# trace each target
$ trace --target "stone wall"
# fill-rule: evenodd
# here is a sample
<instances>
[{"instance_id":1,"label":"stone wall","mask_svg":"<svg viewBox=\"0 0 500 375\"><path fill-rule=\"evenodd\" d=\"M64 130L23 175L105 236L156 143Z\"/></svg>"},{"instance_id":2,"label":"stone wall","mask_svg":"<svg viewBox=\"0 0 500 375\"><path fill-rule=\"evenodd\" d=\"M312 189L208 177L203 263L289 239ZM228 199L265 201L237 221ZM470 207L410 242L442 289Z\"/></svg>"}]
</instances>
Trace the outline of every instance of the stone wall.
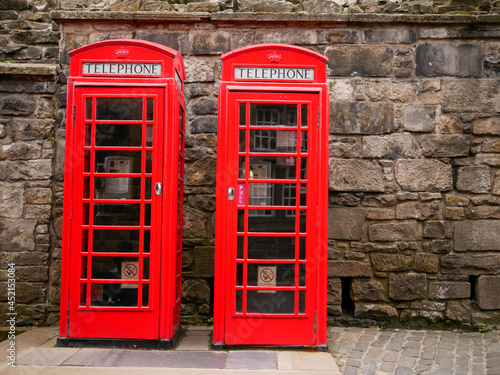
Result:
<instances>
[{"instance_id":1,"label":"stone wall","mask_svg":"<svg viewBox=\"0 0 500 375\"><path fill-rule=\"evenodd\" d=\"M500 299L496 287L500 282L500 57L498 1L328 1L196 1L129 1L65 0L51 1L8 0L0 5L0 61L15 62L0 64L0 260L0 284L5 280L5 259L13 259L17 265L22 324L53 324L57 319L59 297L66 86L70 50L101 40L131 38L153 41L176 49L183 53L187 76L185 94L187 105L185 216L183 264L183 322L201 323L209 319L212 310L217 112L217 91L220 80L221 54L251 44L273 42L288 43L310 48L329 57L328 80L330 87L330 173L328 310L331 324L439 324L469 326L500 324ZM0 320L7 306L0 296ZM50 9L80 9L48 13ZM123 12L100 12L101 8ZM150 8L168 12L149 12Z\"/></svg>"}]
</instances>

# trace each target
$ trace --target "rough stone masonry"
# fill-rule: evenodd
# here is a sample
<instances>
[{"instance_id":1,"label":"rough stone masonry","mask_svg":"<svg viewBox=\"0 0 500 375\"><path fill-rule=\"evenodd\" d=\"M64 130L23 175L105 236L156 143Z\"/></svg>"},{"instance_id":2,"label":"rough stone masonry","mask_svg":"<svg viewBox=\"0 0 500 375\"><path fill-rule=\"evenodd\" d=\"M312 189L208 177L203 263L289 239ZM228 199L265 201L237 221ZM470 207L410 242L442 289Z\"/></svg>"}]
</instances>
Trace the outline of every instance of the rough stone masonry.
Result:
<instances>
[{"instance_id":1,"label":"rough stone masonry","mask_svg":"<svg viewBox=\"0 0 500 375\"><path fill-rule=\"evenodd\" d=\"M251 44L273 42L299 45L327 55L330 93L330 155L328 261L328 311L331 324L433 325L470 327L500 325L500 6L498 1L473 2L464 0L408 1L346 0L273 1L261 0L189 1L5 0L0 5L0 59L0 129L0 290L5 290L7 259L17 264L17 300L21 325L56 324L58 317L59 303L66 90L70 50L101 40L123 38L150 40L178 50L183 54L187 75L185 94L188 106L187 121L182 307L183 322L200 323L209 319L212 309L217 111L217 97L222 53ZM0 292L0 320L6 318L7 298Z\"/></svg>"}]
</instances>

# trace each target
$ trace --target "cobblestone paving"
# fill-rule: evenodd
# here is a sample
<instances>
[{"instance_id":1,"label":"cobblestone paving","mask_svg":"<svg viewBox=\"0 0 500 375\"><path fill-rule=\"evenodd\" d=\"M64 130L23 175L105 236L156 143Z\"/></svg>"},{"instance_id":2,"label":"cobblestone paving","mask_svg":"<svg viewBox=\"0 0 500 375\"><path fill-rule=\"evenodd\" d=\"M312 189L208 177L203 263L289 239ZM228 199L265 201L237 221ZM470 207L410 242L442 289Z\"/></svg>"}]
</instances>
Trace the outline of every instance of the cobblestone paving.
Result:
<instances>
[{"instance_id":1,"label":"cobblestone paving","mask_svg":"<svg viewBox=\"0 0 500 375\"><path fill-rule=\"evenodd\" d=\"M334 327L329 329L328 338L329 348L343 375L500 375L500 335L497 331L486 334L473 332L398 330L384 330L376 328L340 328Z\"/></svg>"}]
</instances>

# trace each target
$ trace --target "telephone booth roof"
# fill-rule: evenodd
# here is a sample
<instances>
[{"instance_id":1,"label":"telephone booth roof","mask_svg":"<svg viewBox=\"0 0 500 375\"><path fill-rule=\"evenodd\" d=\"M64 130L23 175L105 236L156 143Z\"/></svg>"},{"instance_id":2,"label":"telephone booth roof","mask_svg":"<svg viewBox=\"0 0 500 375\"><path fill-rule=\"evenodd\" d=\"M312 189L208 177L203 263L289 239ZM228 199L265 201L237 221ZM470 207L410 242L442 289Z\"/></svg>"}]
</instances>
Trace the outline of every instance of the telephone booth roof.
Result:
<instances>
[{"instance_id":1,"label":"telephone booth roof","mask_svg":"<svg viewBox=\"0 0 500 375\"><path fill-rule=\"evenodd\" d=\"M275 43L263 44L253 45L237 49L222 55L223 66L222 73L222 77L223 81L243 81L280 82L301 81L305 83L326 83L326 67L327 57L309 49L292 45ZM314 71L312 78L302 80L295 78L291 79L283 78L253 77L249 78L238 75L238 67L253 67L273 69L274 68L298 68L313 69Z\"/></svg>"},{"instance_id":2,"label":"telephone booth roof","mask_svg":"<svg viewBox=\"0 0 500 375\"><path fill-rule=\"evenodd\" d=\"M70 69L70 77L86 77L88 76L102 78L105 76L107 78L117 77L124 78L118 71L112 71L108 74L102 73L96 74L85 72L83 68L85 63L90 62L100 62L121 64L141 63L156 63L161 64L161 68L158 74L127 74L125 78L174 78L176 72L183 82L185 79L185 73L182 55L177 51L173 49L157 43L147 41L130 39L117 39L98 42L78 48L69 52L71 58Z\"/></svg>"}]
</instances>

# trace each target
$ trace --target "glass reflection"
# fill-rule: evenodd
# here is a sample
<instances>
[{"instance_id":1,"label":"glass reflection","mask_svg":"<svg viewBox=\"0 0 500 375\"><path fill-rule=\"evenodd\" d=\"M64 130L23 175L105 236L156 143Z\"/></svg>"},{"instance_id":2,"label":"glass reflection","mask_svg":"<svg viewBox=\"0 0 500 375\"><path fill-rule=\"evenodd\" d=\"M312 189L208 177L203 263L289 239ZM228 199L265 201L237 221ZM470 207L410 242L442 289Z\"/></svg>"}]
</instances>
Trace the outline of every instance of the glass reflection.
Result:
<instances>
[{"instance_id":1,"label":"glass reflection","mask_svg":"<svg viewBox=\"0 0 500 375\"><path fill-rule=\"evenodd\" d=\"M123 97L121 98L96 98L96 120L142 120L143 110L142 111L143 103L143 98L127 98Z\"/></svg>"}]
</instances>

